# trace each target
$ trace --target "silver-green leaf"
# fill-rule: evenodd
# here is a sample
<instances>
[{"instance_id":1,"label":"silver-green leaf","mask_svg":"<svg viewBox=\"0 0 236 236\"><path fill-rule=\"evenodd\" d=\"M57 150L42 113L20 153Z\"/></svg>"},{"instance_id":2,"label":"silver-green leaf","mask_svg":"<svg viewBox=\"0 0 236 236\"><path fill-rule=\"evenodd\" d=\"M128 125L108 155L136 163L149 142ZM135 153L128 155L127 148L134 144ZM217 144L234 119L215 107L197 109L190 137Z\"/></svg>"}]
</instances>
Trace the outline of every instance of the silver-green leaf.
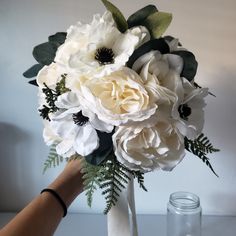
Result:
<instances>
[{"instance_id":1,"label":"silver-green leaf","mask_svg":"<svg viewBox=\"0 0 236 236\"><path fill-rule=\"evenodd\" d=\"M110 2L106 0L102 0L103 3L107 10L111 12L114 20L116 24L119 31L123 33L128 29L128 24L125 18L119 9Z\"/></svg>"},{"instance_id":2,"label":"silver-green leaf","mask_svg":"<svg viewBox=\"0 0 236 236\"><path fill-rule=\"evenodd\" d=\"M157 8L155 7L157 6L152 5L148 5L143 8L139 10L130 16L127 21L128 23L129 28L140 25L143 25L144 20L150 15L156 12L158 12Z\"/></svg>"},{"instance_id":3,"label":"silver-green leaf","mask_svg":"<svg viewBox=\"0 0 236 236\"><path fill-rule=\"evenodd\" d=\"M172 15L171 13L161 12L156 12L147 17L145 21L144 20L144 25L148 28L150 32L152 37L155 38L160 38L164 33L170 24L172 20Z\"/></svg>"}]
</instances>

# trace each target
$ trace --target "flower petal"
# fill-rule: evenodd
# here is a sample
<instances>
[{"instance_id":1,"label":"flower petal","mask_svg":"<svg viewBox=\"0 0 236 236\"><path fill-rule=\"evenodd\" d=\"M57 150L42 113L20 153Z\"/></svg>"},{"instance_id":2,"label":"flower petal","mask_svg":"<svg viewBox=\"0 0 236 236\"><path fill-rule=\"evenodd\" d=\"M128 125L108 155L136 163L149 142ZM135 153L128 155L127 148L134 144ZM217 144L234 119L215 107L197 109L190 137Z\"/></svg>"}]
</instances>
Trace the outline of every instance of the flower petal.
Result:
<instances>
[{"instance_id":1,"label":"flower petal","mask_svg":"<svg viewBox=\"0 0 236 236\"><path fill-rule=\"evenodd\" d=\"M75 137L75 139L73 145L73 146L77 153L83 156L89 155L90 154L98 147L99 143L98 136L96 131L90 124L86 124L79 129Z\"/></svg>"}]
</instances>

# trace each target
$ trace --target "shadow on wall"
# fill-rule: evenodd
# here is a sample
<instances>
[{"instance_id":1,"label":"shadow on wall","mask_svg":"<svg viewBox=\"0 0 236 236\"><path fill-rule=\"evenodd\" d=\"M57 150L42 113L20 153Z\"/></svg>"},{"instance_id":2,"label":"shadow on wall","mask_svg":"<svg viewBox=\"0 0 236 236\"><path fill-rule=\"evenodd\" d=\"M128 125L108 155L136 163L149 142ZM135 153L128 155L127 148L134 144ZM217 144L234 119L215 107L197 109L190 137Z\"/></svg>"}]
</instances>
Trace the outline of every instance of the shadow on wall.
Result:
<instances>
[{"instance_id":1,"label":"shadow on wall","mask_svg":"<svg viewBox=\"0 0 236 236\"><path fill-rule=\"evenodd\" d=\"M27 151L27 147L30 142L30 138L28 134L17 127L11 124L5 123L0 122L0 211L7 211L16 210L17 206L18 206L17 202L21 199L20 189L23 182L22 172L24 163L23 159Z\"/></svg>"}]
</instances>

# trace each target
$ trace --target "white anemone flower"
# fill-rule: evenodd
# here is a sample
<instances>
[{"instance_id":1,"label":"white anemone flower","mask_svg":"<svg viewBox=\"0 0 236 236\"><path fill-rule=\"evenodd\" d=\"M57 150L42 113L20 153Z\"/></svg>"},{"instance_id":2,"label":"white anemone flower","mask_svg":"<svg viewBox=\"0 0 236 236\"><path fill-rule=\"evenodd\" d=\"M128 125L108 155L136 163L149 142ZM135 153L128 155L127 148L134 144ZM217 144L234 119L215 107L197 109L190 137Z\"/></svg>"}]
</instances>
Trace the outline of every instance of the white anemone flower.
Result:
<instances>
[{"instance_id":1,"label":"white anemone flower","mask_svg":"<svg viewBox=\"0 0 236 236\"><path fill-rule=\"evenodd\" d=\"M90 112L82 110L78 98L75 94L71 92L67 92L59 96L55 104L60 110L51 117L50 126L53 131L62 141L57 144L56 149L58 154L66 157L68 154L72 155L76 153L80 155L85 156L90 154L99 147L99 139L97 134L96 129L105 132L111 132L113 128L112 126L109 126L99 120L96 115Z\"/></svg>"},{"instance_id":2,"label":"white anemone flower","mask_svg":"<svg viewBox=\"0 0 236 236\"><path fill-rule=\"evenodd\" d=\"M79 22L77 24L70 27L67 32L67 37L64 43L59 48L56 54L55 61L60 64L64 65L69 68L69 70L77 74L85 74L92 73L96 77L101 77L119 69L120 67L124 66L135 49L141 43L149 40L150 36L146 28L142 26L127 30L124 34L118 30L110 12L104 12L106 13L102 16L95 14L91 24L83 24Z\"/></svg>"},{"instance_id":3,"label":"white anemone flower","mask_svg":"<svg viewBox=\"0 0 236 236\"><path fill-rule=\"evenodd\" d=\"M190 82L184 78L182 78L183 80L183 90L184 90L182 99L179 99L179 101L175 108L173 110L172 115L175 120L175 125L181 134L192 140L196 138L199 134L200 135L203 129L204 123L204 108L206 105L204 98L208 95L208 88L195 88L195 86Z\"/></svg>"}]
</instances>

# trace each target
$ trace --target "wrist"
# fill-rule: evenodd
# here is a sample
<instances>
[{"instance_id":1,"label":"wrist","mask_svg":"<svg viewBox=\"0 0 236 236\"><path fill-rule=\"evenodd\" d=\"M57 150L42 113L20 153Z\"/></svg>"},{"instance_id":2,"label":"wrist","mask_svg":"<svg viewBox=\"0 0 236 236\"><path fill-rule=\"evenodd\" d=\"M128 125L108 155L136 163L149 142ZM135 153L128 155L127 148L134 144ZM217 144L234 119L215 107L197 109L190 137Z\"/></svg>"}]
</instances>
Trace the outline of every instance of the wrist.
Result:
<instances>
[{"instance_id":1,"label":"wrist","mask_svg":"<svg viewBox=\"0 0 236 236\"><path fill-rule=\"evenodd\" d=\"M56 180L51 183L48 187L54 190L60 195L62 199L65 203L68 208L71 203L83 190L83 180L81 171L81 167L80 160L77 160L69 162L63 171L56 179Z\"/></svg>"}]
</instances>

